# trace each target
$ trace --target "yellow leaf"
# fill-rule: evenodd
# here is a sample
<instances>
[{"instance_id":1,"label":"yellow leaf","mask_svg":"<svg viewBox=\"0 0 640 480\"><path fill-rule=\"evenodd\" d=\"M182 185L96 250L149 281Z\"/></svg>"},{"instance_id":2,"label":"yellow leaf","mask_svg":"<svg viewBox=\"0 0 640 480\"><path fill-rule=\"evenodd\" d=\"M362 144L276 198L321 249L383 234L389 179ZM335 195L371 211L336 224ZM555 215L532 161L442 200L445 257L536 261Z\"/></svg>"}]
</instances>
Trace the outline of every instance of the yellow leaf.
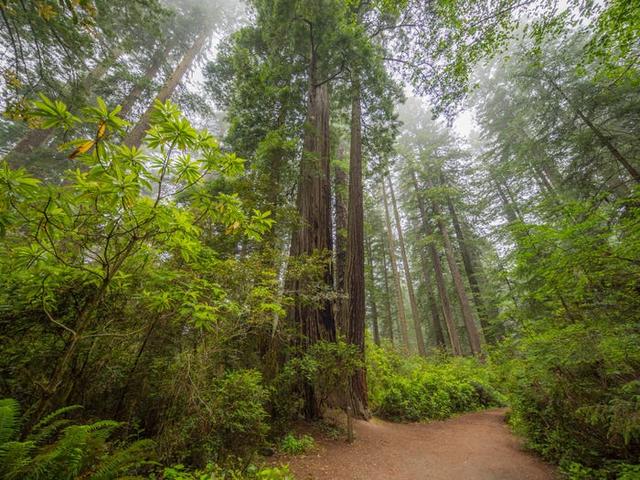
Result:
<instances>
[{"instance_id":1,"label":"yellow leaf","mask_svg":"<svg viewBox=\"0 0 640 480\"><path fill-rule=\"evenodd\" d=\"M79 155L83 154L87 152L94 146L96 142L94 141L86 141L80 145L69 155L69 159L72 159Z\"/></svg>"},{"instance_id":2,"label":"yellow leaf","mask_svg":"<svg viewBox=\"0 0 640 480\"><path fill-rule=\"evenodd\" d=\"M103 138L106 132L106 124L104 121L99 124L99 125L97 133L97 138L98 140Z\"/></svg>"}]
</instances>

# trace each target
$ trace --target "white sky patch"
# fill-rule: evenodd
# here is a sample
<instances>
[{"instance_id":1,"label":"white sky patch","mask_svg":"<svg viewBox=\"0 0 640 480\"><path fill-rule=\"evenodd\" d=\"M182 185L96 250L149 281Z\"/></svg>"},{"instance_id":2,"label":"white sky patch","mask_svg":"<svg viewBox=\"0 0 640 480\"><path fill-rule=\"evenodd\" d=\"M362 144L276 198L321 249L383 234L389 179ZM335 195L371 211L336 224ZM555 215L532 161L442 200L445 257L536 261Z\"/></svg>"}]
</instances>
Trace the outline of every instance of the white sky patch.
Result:
<instances>
[{"instance_id":1,"label":"white sky patch","mask_svg":"<svg viewBox=\"0 0 640 480\"><path fill-rule=\"evenodd\" d=\"M453 122L452 127L456 133L460 136L464 138L469 138L470 133L477 127L473 113L471 110L464 110L460 113L459 113Z\"/></svg>"}]
</instances>

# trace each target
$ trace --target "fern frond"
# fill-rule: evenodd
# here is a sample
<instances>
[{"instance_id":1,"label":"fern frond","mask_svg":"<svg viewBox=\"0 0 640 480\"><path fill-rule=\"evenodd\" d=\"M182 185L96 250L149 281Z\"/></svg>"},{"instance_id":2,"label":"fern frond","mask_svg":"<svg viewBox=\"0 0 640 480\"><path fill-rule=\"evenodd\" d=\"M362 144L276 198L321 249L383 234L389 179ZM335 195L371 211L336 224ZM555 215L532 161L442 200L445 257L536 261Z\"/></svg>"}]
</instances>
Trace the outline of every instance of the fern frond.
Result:
<instances>
[{"instance_id":1,"label":"fern frond","mask_svg":"<svg viewBox=\"0 0 640 480\"><path fill-rule=\"evenodd\" d=\"M3 399L0 399L0 444L14 440L17 438L18 434L20 419L20 407L17 401L11 398L7 398Z\"/></svg>"},{"instance_id":2,"label":"fern frond","mask_svg":"<svg viewBox=\"0 0 640 480\"><path fill-rule=\"evenodd\" d=\"M35 443L40 444L50 438L63 428L71 424L73 420L67 419L60 419L53 422L39 429L39 431L30 433L26 438L27 440Z\"/></svg>"},{"instance_id":3,"label":"fern frond","mask_svg":"<svg viewBox=\"0 0 640 480\"><path fill-rule=\"evenodd\" d=\"M107 457L101 462L96 471L90 478L90 480L111 480L116 478L121 479L121 474L140 466L152 463L148 460L152 456L155 442L146 439L135 442L125 449L117 451Z\"/></svg>"},{"instance_id":4,"label":"fern frond","mask_svg":"<svg viewBox=\"0 0 640 480\"><path fill-rule=\"evenodd\" d=\"M32 459L32 452L36 445L32 442L21 442L14 441L3 443L0 447L0 478L7 480L20 479L26 478L25 477Z\"/></svg>"},{"instance_id":5,"label":"fern frond","mask_svg":"<svg viewBox=\"0 0 640 480\"><path fill-rule=\"evenodd\" d=\"M90 435L85 425L72 425L63 430L62 435L58 441L51 445L50 449L43 449L34 459L32 464L29 478L35 480L46 478L73 479L81 472L84 464L85 456L85 452L90 449L88 446Z\"/></svg>"},{"instance_id":6,"label":"fern frond","mask_svg":"<svg viewBox=\"0 0 640 480\"><path fill-rule=\"evenodd\" d=\"M47 427L50 424L57 418L70 412L83 408L82 406L78 405L70 405L72 406L62 407L47 415L34 425L27 439L31 439L29 437L38 435L40 430Z\"/></svg>"},{"instance_id":7,"label":"fern frond","mask_svg":"<svg viewBox=\"0 0 640 480\"><path fill-rule=\"evenodd\" d=\"M123 425L123 423L115 421L109 420L101 420L85 426L92 437L98 439L103 442L107 440L109 436L113 433L113 431Z\"/></svg>"}]
</instances>

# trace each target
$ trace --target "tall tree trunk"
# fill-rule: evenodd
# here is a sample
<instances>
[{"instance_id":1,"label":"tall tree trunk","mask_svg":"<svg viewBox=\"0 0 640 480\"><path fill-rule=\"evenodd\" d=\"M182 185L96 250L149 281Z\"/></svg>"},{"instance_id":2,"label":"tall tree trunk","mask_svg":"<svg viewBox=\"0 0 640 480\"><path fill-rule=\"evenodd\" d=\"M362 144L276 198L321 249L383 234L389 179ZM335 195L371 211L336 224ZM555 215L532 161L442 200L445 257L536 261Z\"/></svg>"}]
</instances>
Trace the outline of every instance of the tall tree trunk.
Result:
<instances>
[{"instance_id":1,"label":"tall tree trunk","mask_svg":"<svg viewBox=\"0 0 640 480\"><path fill-rule=\"evenodd\" d=\"M315 254L328 254L332 251L330 179L329 98L327 85L317 86L316 52L312 48L308 82L308 105L296 204L301 224L293 231L290 252L290 257L305 257ZM296 295L289 313L290 320L299 330L301 346L304 350L319 340L336 341L336 330L331 301L323 299L319 304L310 304L303 299L301 295ZM305 408L305 416L311 419L320 417L320 401L313 386L307 382L304 386ZM323 283L329 288L333 288L331 257L329 257L322 274ZM290 281L289 290L296 292L303 291L310 286L305 279L295 278Z\"/></svg>"},{"instance_id":2,"label":"tall tree trunk","mask_svg":"<svg viewBox=\"0 0 640 480\"><path fill-rule=\"evenodd\" d=\"M441 301L442 311L445 321L453 355L462 355L462 350L458 333L453 314L453 310L447 293L446 284L440 259L434 242L432 238L433 232L431 226L427 220L425 205L418 184L416 173L412 170L413 181L425 236L430 239L429 243L427 247L430 255L434 270L438 293Z\"/></svg>"},{"instance_id":3,"label":"tall tree trunk","mask_svg":"<svg viewBox=\"0 0 640 480\"><path fill-rule=\"evenodd\" d=\"M335 306L335 315L337 327L340 332L346 333L347 319L347 315L345 311L346 303L344 298L345 292L345 275L347 251L347 224L348 220L347 203L348 176L341 166L339 161L343 159L343 148L341 143L338 149L338 162L334 163L334 200L335 222L335 286L338 297Z\"/></svg>"},{"instance_id":4,"label":"tall tree trunk","mask_svg":"<svg viewBox=\"0 0 640 480\"><path fill-rule=\"evenodd\" d=\"M569 97L564 91L550 75L543 71L543 74L549 83L560 95L574 112L587 126L594 134L605 148L607 148L616 161L620 163L624 167L628 174L632 177L634 181L640 183L640 173L613 144L609 138L595 125Z\"/></svg>"},{"instance_id":5,"label":"tall tree trunk","mask_svg":"<svg viewBox=\"0 0 640 480\"><path fill-rule=\"evenodd\" d=\"M375 296L375 290L376 292L374 269L372 249L369 241L365 241L367 251L366 254L368 260L369 286L370 284L369 295L371 308L372 324L374 343L379 346L380 344L380 335L377 306Z\"/></svg>"},{"instance_id":6,"label":"tall tree trunk","mask_svg":"<svg viewBox=\"0 0 640 480\"><path fill-rule=\"evenodd\" d=\"M483 299L473 261L471 251L467 243L454 205L450 195L446 195L447 206L454 226L454 230L461 254L464 269L467 276L482 329L485 334L492 343L495 339L490 329L487 317L488 313ZM443 175L440 179L444 187L447 183Z\"/></svg>"},{"instance_id":7,"label":"tall tree trunk","mask_svg":"<svg viewBox=\"0 0 640 480\"><path fill-rule=\"evenodd\" d=\"M398 208L391 178L387 177L388 179L391 199L398 237L403 266L409 297L415 332L418 351L419 355L426 356L426 351L419 313L415 293L404 242L404 237Z\"/></svg>"},{"instance_id":8,"label":"tall tree trunk","mask_svg":"<svg viewBox=\"0 0 640 480\"><path fill-rule=\"evenodd\" d=\"M389 287L388 277L388 273L386 257L386 247L383 241L382 250L383 272L383 277L385 293L385 305L386 315L385 330L387 338L389 339L392 345L394 345L393 318L391 306L391 295Z\"/></svg>"},{"instance_id":9,"label":"tall tree trunk","mask_svg":"<svg viewBox=\"0 0 640 480\"><path fill-rule=\"evenodd\" d=\"M348 296L347 310L348 314L348 331L347 339L348 343L356 346L363 361L365 350L365 290L364 267L364 220L362 166L361 110L360 87L356 79L352 84L351 142L350 153L348 210L347 258L345 276L345 285ZM369 418L366 376L365 368L361 368L356 371L351 380L351 404L354 414L363 418Z\"/></svg>"},{"instance_id":10,"label":"tall tree trunk","mask_svg":"<svg viewBox=\"0 0 640 480\"><path fill-rule=\"evenodd\" d=\"M446 345L445 340L438 311L438 307L433 289L433 283L426 258L422 255L422 265L424 280L424 285L427 295L431 316L436 345L445 349Z\"/></svg>"},{"instance_id":11,"label":"tall tree trunk","mask_svg":"<svg viewBox=\"0 0 640 480\"><path fill-rule=\"evenodd\" d=\"M397 300L397 311L398 321L400 328L400 333L403 349L408 353L410 349L409 345L408 332L404 306L403 294L397 264L395 253L395 243L391 223L388 201L384 179L382 180L382 190L384 202L386 227L388 238L389 254Z\"/></svg>"},{"instance_id":12,"label":"tall tree trunk","mask_svg":"<svg viewBox=\"0 0 640 480\"><path fill-rule=\"evenodd\" d=\"M119 114L121 117L126 118L133 109L135 104L145 90L146 86L151 83L158 74L162 66L172 49L173 43L165 47L158 47L144 75L144 82L136 82L125 98L123 100L121 104L121 110Z\"/></svg>"},{"instance_id":13,"label":"tall tree trunk","mask_svg":"<svg viewBox=\"0 0 640 480\"><path fill-rule=\"evenodd\" d=\"M192 46L188 49L179 63L173 72L166 81L158 93L154 101L149 105L138 122L125 138L124 143L130 147L134 146L138 148L141 144L149 125L151 114L154 108L156 100L163 103L171 97L175 90L182 80L185 74L189 71L198 55L203 49L208 39L210 32L204 29L196 38Z\"/></svg>"},{"instance_id":14,"label":"tall tree trunk","mask_svg":"<svg viewBox=\"0 0 640 480\"><path fill-rule=\"evenodd\" d=\"M435 201L431 203L437 226L444 243L445 253L456 291L460 304L463 318L469 341L471 352L475 355L481 354L481 345L480 334L477 328L459 269L456 262L453 249L446 226L441 216L438 204Z\"/></svg>"}]
</instances>

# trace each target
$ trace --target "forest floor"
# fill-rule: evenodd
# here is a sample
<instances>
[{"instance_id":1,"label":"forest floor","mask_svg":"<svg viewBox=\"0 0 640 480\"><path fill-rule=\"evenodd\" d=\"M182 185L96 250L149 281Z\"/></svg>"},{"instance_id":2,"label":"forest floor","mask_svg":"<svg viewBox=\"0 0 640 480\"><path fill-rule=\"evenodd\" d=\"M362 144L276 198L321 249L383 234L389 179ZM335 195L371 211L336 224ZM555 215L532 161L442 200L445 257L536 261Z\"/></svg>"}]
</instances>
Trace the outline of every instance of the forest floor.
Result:
<instances>
[{"instance_id":1,"label":"forest floor","mask_svg":"<svg viewBox=\"0 0 640 480\"><path fill-rule=\"evenodd\" d=\"M505 422L505 408L460 415L449 420L407 424L391 423L377 419L354 422L355 440L350 446L343 441L316 437L317 448L302 456L278 458L278 463L288 463L297 480L550 480L556 478L555 469L524 450L520 440L511 433Z\"/></svg>"}]
</instances>

